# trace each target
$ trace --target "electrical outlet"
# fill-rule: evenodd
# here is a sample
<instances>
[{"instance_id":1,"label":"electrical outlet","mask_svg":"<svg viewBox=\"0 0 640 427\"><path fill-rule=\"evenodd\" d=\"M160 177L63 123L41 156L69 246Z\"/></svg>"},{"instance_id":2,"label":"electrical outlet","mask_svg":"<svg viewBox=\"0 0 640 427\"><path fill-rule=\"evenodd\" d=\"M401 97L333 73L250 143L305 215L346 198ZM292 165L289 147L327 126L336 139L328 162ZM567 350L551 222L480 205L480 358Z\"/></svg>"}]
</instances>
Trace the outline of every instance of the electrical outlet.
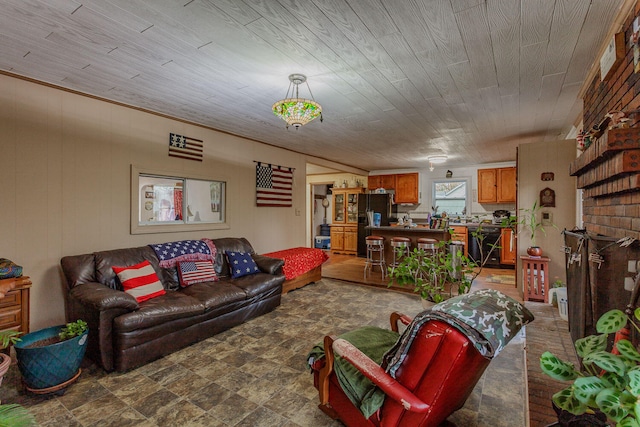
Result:
<instances>
[{"instance_id":1,"label":"electrical outlet","mask_svg":"<svg viewBox=\"0 0 640 427\"><path fill-rule=\"evenodd\" d=\"M295 214L296 216L300 216L301 214L300 209L296 208L295 210Z\"/></svg>"}]
</instances>

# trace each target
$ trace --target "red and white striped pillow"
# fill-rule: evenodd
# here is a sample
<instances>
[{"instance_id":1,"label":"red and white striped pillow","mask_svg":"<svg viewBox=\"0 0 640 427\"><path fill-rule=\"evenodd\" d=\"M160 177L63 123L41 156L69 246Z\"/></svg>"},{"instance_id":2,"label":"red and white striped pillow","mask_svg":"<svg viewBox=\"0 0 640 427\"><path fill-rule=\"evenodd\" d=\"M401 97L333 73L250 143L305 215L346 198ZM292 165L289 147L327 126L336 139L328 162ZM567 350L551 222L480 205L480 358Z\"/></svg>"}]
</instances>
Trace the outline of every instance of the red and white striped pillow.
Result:
<instances>
[{"instance_id":1,"label":"red and white striped pillow","mask_svg":"<svg viewBox=\"0 0 640 427\"><path fill-rule=\"evenodd\" d=\"M148 260L146 260L138 264L132 266L122 267L113 266L112 268L118 277L125 291L135 297L138 302L142 302L158 296L164 295L166 293L159 278Z\"/></svg>"}]
</instances>

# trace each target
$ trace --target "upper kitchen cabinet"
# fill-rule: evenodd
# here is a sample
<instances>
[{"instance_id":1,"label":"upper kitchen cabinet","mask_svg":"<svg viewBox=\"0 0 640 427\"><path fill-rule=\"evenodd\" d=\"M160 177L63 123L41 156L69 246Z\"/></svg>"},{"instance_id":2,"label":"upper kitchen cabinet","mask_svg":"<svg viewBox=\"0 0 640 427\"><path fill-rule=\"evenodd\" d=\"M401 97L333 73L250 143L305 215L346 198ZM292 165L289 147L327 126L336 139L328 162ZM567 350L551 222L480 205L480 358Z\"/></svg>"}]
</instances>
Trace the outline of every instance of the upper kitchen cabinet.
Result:
<instances>
[{"instance_id":1,"label":"upper kitchen cabinet","mask_svg":"<svg viewBox=\"0 0 640 427\"><path fill-rule=\"evenodd\" d=\"M386 190L395 190L395 203L400 203L415 204L419 203L419 173L416 172L412 173L395 174L377 175L368 176L368 190L374 190L378 188L383 188Z\"/></svg>"},{"instance_id":2,"label":"upper kitchen cabinet","mask_svg":"<svg viewBox=\"0 0 640 427\"><path fill-rule=\"evenodd\" d=\"M376 175L368 176L368 182L367 189L374 190L378 188L383 188L387 190L396 190L396 176L398 175L392 174L386 175Z\"/></svg>"},{"instance_id":3,"label":"upper kitchen cabinet","mask_svg":"<svg viewBox=\"0 0 640 427\"><path fill-rule=\"evenodd\" d=\"M404 174L396 174L395 202L399 204L402 203L415 204L419 203L419 173L408 173Z\"/></svg>"},{"instance_id":4,"label":"upper kitchen cabinet","mask_svg":"<svg viewBox=\"0 0 640 427\"><path fill-rule=\"evenodd\" d=\"M516 203L516 167L508 167L506 168L478 169L478 203Z\"/></svg>"}]
</instances>

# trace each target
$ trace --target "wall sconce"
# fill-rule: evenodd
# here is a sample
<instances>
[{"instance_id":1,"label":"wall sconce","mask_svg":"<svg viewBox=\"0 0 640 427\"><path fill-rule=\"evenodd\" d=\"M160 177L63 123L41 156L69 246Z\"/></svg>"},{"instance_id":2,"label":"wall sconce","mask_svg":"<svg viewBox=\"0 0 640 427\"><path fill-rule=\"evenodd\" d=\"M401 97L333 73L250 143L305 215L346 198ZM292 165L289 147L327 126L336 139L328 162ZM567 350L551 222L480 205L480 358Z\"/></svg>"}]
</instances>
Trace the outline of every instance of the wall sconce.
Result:
<instances>
[{"instance_id":1,"label":"wall sconce","mask_svg":"<svg viewBox=\"0 0 640 427\"><path fill-rule=\"evenodd\" d=\"M452 178L453 174L451 170L447 170L446 174L446 178Z\"/></svg>"}]
</instances>

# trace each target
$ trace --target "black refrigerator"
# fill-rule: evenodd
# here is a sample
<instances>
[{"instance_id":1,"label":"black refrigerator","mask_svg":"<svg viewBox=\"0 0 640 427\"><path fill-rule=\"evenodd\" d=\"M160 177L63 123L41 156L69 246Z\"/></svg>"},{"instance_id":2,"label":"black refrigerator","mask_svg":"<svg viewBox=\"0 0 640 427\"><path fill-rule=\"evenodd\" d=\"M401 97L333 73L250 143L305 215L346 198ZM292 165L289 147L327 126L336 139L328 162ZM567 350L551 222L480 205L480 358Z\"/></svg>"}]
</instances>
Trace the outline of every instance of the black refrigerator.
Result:
<instances>
[{"instance_id":1,"label":"black refrigerator","mask_svg":"<svg viewBox=\"0 0 640 427\"><path fill-rule=\"evenodd\" d=\"M388 226L390 218L397 218L397 205L392 204L393 198L393 194L388 193L384 194L363 194L358 197L358 238L357 253L359 257L366 257L366 245L365 238L372 233L365 231L366 226L370 225L367 216L367 211L371 211L381 214L380 226Z\"/></svg>"}]
</instances>

